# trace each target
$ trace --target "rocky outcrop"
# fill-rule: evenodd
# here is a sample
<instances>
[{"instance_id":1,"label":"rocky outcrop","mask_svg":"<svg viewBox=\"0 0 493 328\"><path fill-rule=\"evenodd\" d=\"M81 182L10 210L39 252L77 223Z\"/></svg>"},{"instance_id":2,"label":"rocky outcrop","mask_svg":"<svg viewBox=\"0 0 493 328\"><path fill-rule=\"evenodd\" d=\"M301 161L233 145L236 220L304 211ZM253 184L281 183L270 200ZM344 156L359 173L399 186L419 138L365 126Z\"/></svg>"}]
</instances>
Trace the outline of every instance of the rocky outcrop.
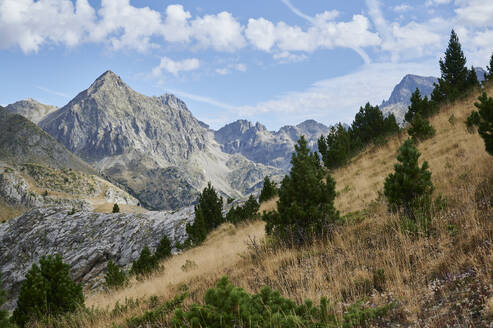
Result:
<instances>
[{"instance_id":1,"label":"rocky outcrop","mask_svg":"<svg viewBox=\"0 0 493 328\"><path fill-rule=\"evenodd\" d=\"M240 154L254 162L276 167L287 171L290 166L291 155L294 151L294 147L301 135L304 135L308 142L310 147L315 150L317 146L317 141L320 136L328 134L330 128L313 120L308 120L296 126L284 126L278 131L268 131L265 126L259 123L254 124L245 120L239 120L225 126L214 133L215 140L220 144L223 151L230 154Z\"/></svg>"},{"instance_id":2,"label":"rocky outcrop","mask_svg":"<svg viewBox=\"0 0 493 328\"><path fill-rule=\"evenodd\" d=\"M70 275L78 282L82 283L89 288L97 288L101 285L108 260L112 260L120 266L127 268L138 258L144 246L148 246L152 251L156 248L161 238L165 235L170 239L173 245L186 239L186 224L193 221L193 207L188 207L175 212L148 212L144 214L104 214L81 211L70 215L70 208L56 207L34 209L23 215L0 225L0 269L4 288L9 291L10 298L7 307L11 309L15 306L15 300L20 288L20 284L33 263L38 263L41 256L59 253L70 266Z\"/></svg>"},{"instance_id":3,"label":"rocky outcrop","mask_svg":"<svg viewBox=\"0 0 493 328\"><path fill-rule=\"evenodd\" d=\"M14 114L18 114L23 116L31 121L36 124L40 121L46 116L50 113L58 109L58 107L49 105L42 104L35 100L31 98L25 100L21 100L9 105L5 108L10 112Z\"/></svg>"}]
</instances>

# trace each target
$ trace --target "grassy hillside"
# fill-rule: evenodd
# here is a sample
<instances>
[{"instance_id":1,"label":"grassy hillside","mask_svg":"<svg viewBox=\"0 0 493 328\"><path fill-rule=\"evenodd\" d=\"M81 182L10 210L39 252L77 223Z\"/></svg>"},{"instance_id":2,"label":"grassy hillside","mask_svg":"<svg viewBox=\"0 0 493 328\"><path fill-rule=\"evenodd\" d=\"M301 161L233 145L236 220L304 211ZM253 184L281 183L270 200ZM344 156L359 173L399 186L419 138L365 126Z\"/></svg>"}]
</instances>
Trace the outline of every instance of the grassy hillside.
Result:
<instances>
[{"instance_id":1,"label":"grassy hillside","mask_svg":"<svg viewBox=\"0 0 493 328\"><path fill-rule=\"evenodd\" d=\"M115 324L125 327L127 318L135 317L176 295L185 285L191 294L185 304L201 301L204 294L223 275L229 276L232 282L248 291L256 292L266 284L280 291L283 295L299 302L307 298L317 300L323 295L340 304L347 304L363 298L368 304L382 305L394 301L396 305L392 313L392 325L440 327L447 325L483 327L493 320L493 211L490 200L493 196L493 157L485 153L483 141L477 133L467 133L464 121L473 109L477 93L464 100L442 108L441 113L429 120L436 129L436 136L420 144L421 159L429 162L435 187L434 197L441 195L443 200L434 207L430 236L411 236L401 230L400 218L387 212L385 203L381 196L385 177L392 171L398 147L407 137L406 133L393 137L385 146L369 148L352 160L351 164L334 172L338 193L336 206L346 218L346 223L336 228L332 238L301 249L290 249L264 246L264 223L259 221L237 227L225 224L211 234L203 245L173 257L163 263L165 270L145 281L133 281L130 286L120 291L89 295L85 304L99 310L95 312L83 312L57 322L57 326L111 327ZM157 326L166 326L167 316L157 319ZM263 209L275 207L275 202L261 205ZM493 95L493 87L488 87L488 94Z\"/></svg>"}]
</instances>

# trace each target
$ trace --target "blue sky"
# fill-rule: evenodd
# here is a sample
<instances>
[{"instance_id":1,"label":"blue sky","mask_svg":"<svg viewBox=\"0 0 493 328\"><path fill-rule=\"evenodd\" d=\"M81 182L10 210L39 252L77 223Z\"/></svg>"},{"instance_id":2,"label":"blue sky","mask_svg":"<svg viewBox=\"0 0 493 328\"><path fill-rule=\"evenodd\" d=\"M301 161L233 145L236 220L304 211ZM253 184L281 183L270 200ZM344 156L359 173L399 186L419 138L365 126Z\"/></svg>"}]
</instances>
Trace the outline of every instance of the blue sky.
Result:
<instances>
[{"instance_id":1,"label":"blue sky","mask_svg":"<svg viewBox=\"0 0 493 328\"><path fill-rule=\"evenodd\" d=\"M92 83L100 74L110 68L134 89L149 96L172 92L183 99L196 117L216 128L240 118L263 122L270 130L312 118L328 125L339 121L350 122L359 107L368 101L375 105L389 97L393 87L406 74L439 75L438 60L446 47L450 31L453 27L460 37L469 65L486 67L493 50L493 0L439 0L397 1L369 0L354 1L290 0L216 1L108 0L0 0L0 104L5 105L30 96L44 103L62 106Z\"/></svg>"}]
</instances>

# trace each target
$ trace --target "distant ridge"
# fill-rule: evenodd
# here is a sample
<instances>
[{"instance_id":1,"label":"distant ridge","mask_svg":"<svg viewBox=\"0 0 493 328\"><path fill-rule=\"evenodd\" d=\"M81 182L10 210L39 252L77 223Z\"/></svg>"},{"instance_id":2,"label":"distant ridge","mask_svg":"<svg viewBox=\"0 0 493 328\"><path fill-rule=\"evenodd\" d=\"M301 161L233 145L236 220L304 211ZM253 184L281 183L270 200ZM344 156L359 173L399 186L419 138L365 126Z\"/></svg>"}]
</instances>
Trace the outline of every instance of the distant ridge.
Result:
<instances>
[{"instance_id":1,"label":"distant ridge","mask_svg":"<svg viewBox=\"0 0 493 328\"><path fill-rule=\"evenodd\" d=\"M56 106L47 105L43 104L32 98L27 99L18 101L5 107L8 111L12 113L21 115L25 117L33 122L37 124L41 120L50 113L58 109Z\"/></svg>"}]
</instances>

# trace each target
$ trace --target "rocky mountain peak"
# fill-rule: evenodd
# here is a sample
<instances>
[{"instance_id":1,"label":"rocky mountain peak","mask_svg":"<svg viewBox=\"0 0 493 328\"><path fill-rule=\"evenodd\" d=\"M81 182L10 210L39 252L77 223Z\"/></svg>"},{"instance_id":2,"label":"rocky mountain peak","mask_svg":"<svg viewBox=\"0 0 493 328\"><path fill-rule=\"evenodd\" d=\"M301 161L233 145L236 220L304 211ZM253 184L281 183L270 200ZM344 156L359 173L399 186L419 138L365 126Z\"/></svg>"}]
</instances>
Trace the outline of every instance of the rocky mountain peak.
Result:
<instances>
[{"instance_id":1,"label":"rocky mountain peak","mask_svg":"<svg viewBox=\"0 0 493 328\"><path fill-rule=\"evenodd\" d=\"M18 101L14 103L7 106L6 109L12 113L21 115L30 120L36 124L49 114L54 111L58 109L56 106L47 105L43 104L32 98L27 99Z\"/></svg>"},{"instance_id":2,"label":"rocky mountain peak","mask_svg":"<svg viewBox=\"0 0 493 328\"><path fill-rule=\"evenodd\" d=\"M185 102L175 96L175 95L167 93L159 97L159 99L163 104L175 109L187 111L189 111L187 106L186 106Z\"/></svg>"}]
</instances>

